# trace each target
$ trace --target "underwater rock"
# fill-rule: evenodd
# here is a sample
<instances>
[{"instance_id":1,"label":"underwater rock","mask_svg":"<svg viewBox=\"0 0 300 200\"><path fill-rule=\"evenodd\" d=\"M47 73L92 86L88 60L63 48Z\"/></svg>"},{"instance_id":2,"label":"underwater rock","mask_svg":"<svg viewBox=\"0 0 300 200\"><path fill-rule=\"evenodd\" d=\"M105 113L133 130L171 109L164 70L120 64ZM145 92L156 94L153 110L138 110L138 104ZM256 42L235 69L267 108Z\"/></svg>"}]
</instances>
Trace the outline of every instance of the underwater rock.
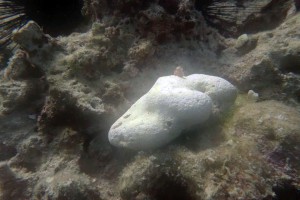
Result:
<instances>
[{"instance_id":1,"label":"underwater rock","mask_svg":"<svg viewBox=\"0 0 300 200\"><path fill-rule=\"evenodd\" d=\"M7 163L1 161L0 166L0 199L11 199L9 198L16 199L26 199L30 198L28 194L27 185L29 184L28 181L17 176L8 165Z\"/></svg>"},{"instance_id":2,"label":"underwater rock","mask_svg":"<svg viewBox=\"0 0 300 200\"><path fill-rule=\"evenodd\" d=\"M73 171L69 171L65 170L64 173L55 175L50 175L47 179L40 182L35 189L34 199L62 199L71 200L90 199L101 200L100 195L98 191L90 186L91 184L88 179L84 176L78 176L76 172L70 173Z\"/></svg>"},{"instance_id":3,"label":"underwater rock","mask_svg":"<svg viewBox=\"0 0 300 200\"><path fill-rule=\"evenodd\" d=\"M54 51L56 48L57 50L59 46L56 40L52 38L48 35L43 33L42 29L38 24L33 21L30 21L20 29L13 32L13 38L12 36L13 41L17 44L24 50L28 53L28 58L29 56L32 63L41 67L45 66L46 61L48 61L53 57Z\"/></svg>"},{"instance_id":4,"label":"underwater rock","mask_svg":"<svg viewBox=\"0 0 300 200\"><path fill-rule=\"evenodd\" d=\"M28 138L24 139L18 147L16 156L10 159L10 166L15 168L22 169L29 172L36 172L41 165L42 163L42 155L44 145L43 140L41 137L37 136L29 136Z\"/></svg>"},{"instance_id":5,"label":"underwater rock","mask_svg":"<svg viewBox=\"0 0 300 200\"><path fill-rule=\"evenodd\" d=\"M30 61L28 55L25 51L19 50L17 50L14 55L10 60L7 67L5 68L4 73L4 78L15 80L24 80L32 78L39 78L43 76L43 71L38 67L30 63Z\"/></svg>"},{"instance_id":6,"label":"underwater rock","mask_svg":"<svg viewBox=\"0 0 300 200\"><path fill-rule=\"evenodd\" d=\"M242 34L244 35L239 36L236 42L235 47L238 51L237 52L238 55L243 55L249 52L255 48L257 44L257 38L248 36L247 34Z\"/></svg>"},{"instance_id":7,"label":"underwater rock","mask_svg":"<svg viewBox=\"0 0 300 200\"><path fill-rule=\"evenodd\" d=\"M187 184L189 180L181 174L180 169L180 161L176 160L176 156L172 156L177 153L169 149L156 154L150 155L145 154L136 156L130 164L124 168L119 179L119 187L121 198L125 200L129 200L134 199L138 200L145 199L172 199L189 200L193 200L197 199L193 188L194 184Z\"/></svg>"},{"instance_id":8,"label":"underwater rock","mask_svg":"<svg viewBox=\"0 0 300 200\"><path fill-rule=\"evenodd\" d=\"M119 180L119 188L122 199L134 199L143 194L149 199L168 199L165 197L182 197L178 199L214 199L218 200L231 199L278 199L279 195L273 187L282 179L288 180L298 188L300 164L299 160L300 120L299 113L293 108L276 101L252 102L241 102L241 99L237 99L238 108L223 126L221 130L214 130L219 138L223 133L225 136L218 145L211 143L218 138L214 137L207 140L190 139L198 148L191 148L191 143L185 146L174 144L159 151L139 153L121 172ZM294 196L296 192L290 191L287 186L282 189Z\"/></svg>"},{"instance_id":9,"label":"underwater rock","mask_svg":"<svg viewBox=\"0 0 300 200\"><path fill-rule=\"evenodd\" d=\"M256 102L259 98L259 94L254 92L253 90L249 90L247 94L247 98L252 101Z\"/></svg>"},{"instance_id":10,"label":"underwater rock","mask_svg":"<svg viewBox=\"0 0 300 200\"><path fill-rule=\"evenodd\" d=\"M131 59L136 60L141 62L141 61L150 56L154 54L155 50L151 41L149 40L138 40L128 51L128 55Z\"/></svg>"},{"instance_id":11,"label":"underwater rock","mask_svg":"<svg viewBox=\"0 0 300 200\"><path fill-rule=\"evenodd\" d=\"M43 46L46 42L47 43L50 38L50 36L45 35L40 27L34 21L30 21L21 29L13 33L13 40L20 45L26 50L30 52L40 50Z\"/></svg>"},{"instance_id":12,"label":"underwater rock","mask_svg":"<svg viewBox=\"0 0 300 200\"><path fill-rule=\"evenodd\" d=\"M236 42L235 48L239 49L240 48L246 45L249 40L249 38L247 34L242 34L244 35L239 36Z\"/></svg>"},{"instance_id":13,"label":"underwater rock","mask_svg":"<svg viewBox=\"0 0 300 200\"><path fill-rule=\"evenodd\" d=\"M46 100L40 115L38 118L38 122L39 130L47 131L51 131L51 126L62 126L62 125L70 127L77 129L80 127L84 127L88 121L97 116L97 120L98 118L103 116L105 111L104 106L101 99L90 94L82 92L79 84L76 90L74 89L72 94L66 84L64 90L54 89L51 90L49 96L47 96Z\"/></svg>"},{"instance_id":14,"label":"underwater rock","mask_svg":"<svg viewBox=\"0 0 300 200\"><path fill-rule=\"evenodd\" d=\"M37 100L43 91L45 87L44 83L41 81L10 81L6 82L0 82L0 113L3 114L7 114L19 108L29 105Z\"/></svg>"},{"instance_id":15,"label":"underwater rock","mask_svg":"<svg viewBox=\"0 0 300 200\"><path fill-rule=\"evenodd\" d=\"M143 96L120 118L113 124L109 132L109 140L111 144L120 147L124 147L132 149L150 149L159 147L164 145L176 138L184 129L188 129L193 125L203 123L209 118L213 111L213 106L218 108L219 111L224 111L233 104L236 97L236 91L235 87L225 80L221 78L217 77L199 74L194 74L183 78L176 76L167 76L159 78L149 92Z\"/></svg>"},{"instance_id":16,"label":"underwater rock","mask_svg":"<svg viewBox=\"0 0 300 200\"><path fill-rule=\"evenodd\" d=\"M300 48L300 43L297 38L300 21L299 13L289 18L276 29L272 31L267 32L256 35L252 35L253 39L257 40L256 45L254 50L251 50L245 54L240 54L242 51L237 50L237 52L231 53L225 52L222 59L231 66L227 68L218 68L215 70L220 70L219 74L232 82L242 91L246 93L250 90L253 90L259 94L261 99L271 99L275 97L277 99L283 99L292 98L298 101L299 91L299 72L300 58L299 54ZM237 58L231 55L234 54L240 56ZM236 49L237 42L233 45Z\"/></svg>"},{"instance_id":17,"label":"underwater rock","mask_svg":"<svg viewBox=\"0 0 300 200\"><path fill-rule=\"evenodd\" d=\"M282 142L283 139L290 137L293 135L299 137L300 125L300 116L298 111L294 108L283 104L277 101L272 100L255 103L250 103L245 106L241 107L235 114L234 118L235 124L235 134L239 135L239 134L247 132L251 132L252 136L255 135L262 137L263 135L263 139ZM264 142L264 146L268 143Z\"/></svg>"},{"instance_id":18,"label":"underwater rock","mask_svg":"<svg viewBox=\"0 0 300 200\"><path fill-rule=\"evenodd\" d=\"M293 107L288 106L278 101L272 100L248 104L242 107L235 113L233 118L234 122L234 129L233 134L239 137L245 137L258 138L256 143L259 150L267 159L267 162L274 168L281 173L284 173L292 178L292 179L299 180L300 161L299 150L298 148L300 139L300 115L298 110Z\"/></svg>"},{"instance_id":19,"label":"underwater rock","mask_svg":"<svg viewBox=\"0 0 300 200\"><path fill-rule=\"evenodd\" d=\"M265 32L257 31L275 28L285 18L282 0L225 1L175 0L144 1L136 0L82 0L90 6L90 15L95 15L91 22L81 24L72 35L61 35L55 39L43 34L55 32L36 19L43 31L31 22L15 33L14 39L22 51L16 50L12 59L7 59L11 54L1 50L0 57L1 76L5 75L7 79L0 79L0 175L0 199L49 199L53 200L72 199L107 199L111 200L154 199L206 200L243 199L300 199L284 197L271 189L283 179L290 179L299 190L300 165L299 144L299 114L294 107L288 107L279 102L263 101L267 99L274 99L274 95L289 95L300 98L299 46L300 13L288 17L278 28ZM212 78L202 76L200 84L199 75L194 77L195 82L186 87L175 88L167 98L160 97L159 103L166 102L159 111L157 104L146 105L150 114L160 117L158 123L165 123L172 144L154 151L136 152L113 147L108 141L107 133L114 120L122 115L129 103L133 103L150 89L157 78L173 71L179 65L186 66L186 74L205 73L222 77L232 81L244 94L239 96L234 108L218 121L218 112L224 112L232 104L234 95L227 99L226 89L211 86ZM210 106L207 111L187 122L173 120L182 110L173 109L171 122L179 126L188 125L179 137L173 140L182 130L172 131L168 126L168 121L160 116L172 115L165 110L170 106L167 100L175 96L181 97L174 102L186 102L188 95L175 94L177 90L194 92L203 99L207 99ZM142 141L134 140L134 144L140 142L143 148L147 142L165 144L155 132L141 130L141 132L128 132L131 138L141 135ZM141 111L136 120L124 119L121 127L127 127L138 119L150 123ZM182 83L190 81L179 68L172 78ZM259 102L252 103L245 94L251 89L259 94ZM248 33L248 42L236 46L236 37ZM51 22L57 31L54 37L62 31L56 20L50 17ZM56 17L76 22L68 12L63 12L69 16L63 17L57 12ZM284 185L282 191L291 194L290 186ZM234 18L226 22L227 14L232 13ZM30 51L23 43L35 45ZM34 40L26 35L37 35ZM201 123L190 127L191 122ZM198 112L195 108L190 114ZM156 131L161 128L155 124ZM210 113L210 118L204 121Z\"/></svg>"}]
</instances>

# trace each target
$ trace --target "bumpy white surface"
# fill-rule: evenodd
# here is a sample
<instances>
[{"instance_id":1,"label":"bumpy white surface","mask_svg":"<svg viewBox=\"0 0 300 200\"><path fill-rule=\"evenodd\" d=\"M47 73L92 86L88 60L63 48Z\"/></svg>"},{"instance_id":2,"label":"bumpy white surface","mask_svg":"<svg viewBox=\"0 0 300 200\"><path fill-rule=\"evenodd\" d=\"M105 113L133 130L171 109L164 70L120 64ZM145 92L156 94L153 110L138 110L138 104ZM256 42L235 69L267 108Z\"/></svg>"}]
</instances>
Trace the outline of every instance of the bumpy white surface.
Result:
<instances>
[{"instance_id":1,"label":"bumpy white surface","mask_svg":"<svg viewBox=\"0 0 300 200\"><path fill-rule=\"evenodd\" d=\"M194 74L183 78L175 76L168 76L159 78L151 89L134 104L132 105L130 109L113 124L108 135L110 143L118 147L122 147L139 150L152 149L165 145L175 138L178 137L183 130L189 128L191 125L203 123L209 118L212 112L212 105L217 106L221 109L225 109L233 103L236 97L236 88L227 81L221 78L217 77L199 74Z\"/></svg>"}]
</instances>

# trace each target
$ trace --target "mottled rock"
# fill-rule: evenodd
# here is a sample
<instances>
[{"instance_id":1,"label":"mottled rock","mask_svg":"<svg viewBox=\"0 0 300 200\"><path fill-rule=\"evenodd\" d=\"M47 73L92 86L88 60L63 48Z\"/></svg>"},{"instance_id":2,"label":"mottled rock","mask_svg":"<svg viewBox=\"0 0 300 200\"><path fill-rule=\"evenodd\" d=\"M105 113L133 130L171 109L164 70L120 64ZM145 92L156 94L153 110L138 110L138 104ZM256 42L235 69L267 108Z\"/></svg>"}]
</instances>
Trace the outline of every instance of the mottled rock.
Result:
<instances>
[{"instance_id":1,"label":"mottled rock","mask_svg":"<svg viewBox=\"0 0 300 200\"><path fill-rule=\"evenodd\" d=\"M52 38L48 35L44 34L41 27L36 23L34 21L30 21L20 29L13 32L13 41L19 45L27 52L30 57L30 61L34 64L35 64L41 67L41 68L45 68L46 62L54 56L54 54L55 50L59 49L59 46L56 40Z\"/></svg>"},{"instance_id":2,"label":"mottled rock","mask_svg":"<svg viewBox=\"0 0 300 200\"><path fill-rule=\"evenodd\" d=\"M4 78L16 80L23 80L33 78L38 78L42 76L43 75L43 71L37 66L33 65L30 61L29 54L28 56L27 52L21 50L17 50L14 55L9 61L8 66L5 68L4 73Z\"/></svg>"},{"instance_id":3,"label":"mottled rock","mask_svg":"<svg viewBox=\"0 0 300 200\"><path fill-rule=\"evenodd\" d=\"M90 186L92 184L90 180L85 176L78 176L78 171L71 171L74 169L68 169L52 174L48 174L46 179L40 181L35 189L34 194L34 199L55 199L76 200L89 199L100 200L100 192Z\"/></svg>"},{"instance_id":4,"label":"mottled rock","mask_svg":"<svg viewBox=\"0 0 300 200\"><path fill-rule=\"evenodd\" d=\"M140 154L129 164L124 168L120 176L119 183L120 192L123 199L134 199L142 195L150 199L160 197L170 197L179 196L183 199L215 199L219 200L228 199L246 199L250 197L254 199L273 198L281 197L283 191L296 200L299 195L299 177L300 167L299 163L300 119L300 114L293 108L276 101L269 101L254 103L242 100L240 96L237 100L238 107L221 130L213 130L218 133L213 137L201 141L191 137L189 143L185 146L174 145L156 152ZM290 182L279 191L274 186L282 181L286 180ZM222 133L226 135L217 146L213 143ZM190 149L192 143L202 147L197 149ZM202 146L207 144L207 149ZM200 130L204 132L209 130ZM289 186L292 190L288 190Z\"/></svg>"},{"instance_id":5,"label":"mottled rock","mask_svg":"<svg viewBox=\"0 0 300 200\"><path fill-rule=\"evenodd\" d=\"M251 103L239 109L236 113L234 117L236 127L237 135L241 129L246 130L254 135L263 136L267 138L272 140L279 141L294 134L298 135L300 140L299 130L300 132L300 114L297 110L292 107L287 106L277 101L270 100L272 101L265 101L257 103Z\"/></svg>"},{"instance_id":6,"label":"mottled rock","mask_svg":"<svg viewBox=\"0 0 300 200\"><path fill-rule=\"evenodd\" d=\"M44 83L41 81L36 81L32 82L28 81L10 81L6 82L0 82L0 113L2 114L6 114L26 105L29 105L39 98L45 87Z\"/></svg>"},{"instance_id":7,"label":"mottled rock","mask_svg":"<svg viewBox=\"0 0 300 200\"><path fill-rule=\"evenodd\" d=\"M224 57L222 58L225 62L229 62L230 67L226 67L218 68L223 76L232 81L241 91L246 92L253 90L259 93L262 99L270 99L274 98L279 99L289 99L291 97L297 101L299 94L299 72L300 58L299 54L300 48L300 43L298 39L298 29L300 22L300 15L296 14L288 19L277 28L275 30L255 35L253 35L254 38L258 38L255 49L242 56L236 57L231 54L239 54L239 52L233 53L224 52Z\"/></svg>"},{"instance_id":8,"label":"mottled rock","mask_svg":"<svg viewBox=\"0 0 300 200\"><path fill-rule=\"evenodd\" d=\"M49 39L43 32L40 26L33 21L29 21L26 25L19 30L15 31L13 35L13 40L20 45L25 49L30 52L37 51L44 47L43 46L47 44Z\"/></svg>"},{"instance_id":9,"label":"mottled rock","mask_svg":"<svg viewBox=\"0 0 300 200\"><path fill-rule=\"evenodd\" d=\"M29 185L28 180L18 177L16 173L10 168L6 162L0 162L0 199L11 199L9 198L16 199L26 199L30 198L28 193L27 186Z\"/></svg>"},{"instance_id":10,"label":"mottled rock","mask_svg":"<svg viewBox=\"0 0 300 200\"><path fill-rule=\"evenodd\" d=\"M154 54L155 50L151 41L147 40L139 40L128 50L128 54L130 58L134 60L141 61L148 57L148 56L152 56Z\"/></svg>"}]
</instances>

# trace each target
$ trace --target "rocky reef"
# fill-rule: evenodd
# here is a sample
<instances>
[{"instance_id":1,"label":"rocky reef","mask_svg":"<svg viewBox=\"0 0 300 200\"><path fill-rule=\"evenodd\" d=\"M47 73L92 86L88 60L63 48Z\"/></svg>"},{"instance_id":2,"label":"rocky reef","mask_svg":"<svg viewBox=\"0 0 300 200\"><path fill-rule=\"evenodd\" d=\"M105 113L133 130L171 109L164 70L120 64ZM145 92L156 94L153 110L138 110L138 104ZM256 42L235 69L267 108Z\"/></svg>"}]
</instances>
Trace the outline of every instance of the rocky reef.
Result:
<instances>
[{"instance_id":1,"label":"rocky reef","mask_svg":"<svg viewBox=\"0 0 300 200\"><path fill-rule=\"evenodd\" d=\"M8 46L0 52L0 199L65 200L105 199L110 200L126 199L130 200L205 199L252 199L271 200L300 199L300 41L300 17L298 1L283 1L267 0L241 1L153 0L149 1L129 0L121 1L83 0L81 10L87 21L76 24L70 35L62 35L67 31L51 29L40 21L30 21L13 31L9 39L16 45L13 49ZM159 77L172 77L184 82L195 74L206 74L210 77L218 76L224 80L220 92L225 91L224 84L234 85L239 92L230 96L230 103L223 106L224 101L214 97L215 85L198 89L210 102L209 112L201 124L201 117L193 116L179 128L169 131L177 135L155 149L141 148L126 149L111 145L108 136L111 126L139 99L149 91ZM158 105L174 94L182 103L190 100L176 92L159 99ZM186 115L192 114L198 110L193 107ZM4 32L0 32L0 43L4 37ZM139 112L135 118L145 119ZM25 5L27 15L31 7ZM165 110L167 103L157 110ZM132 123L128 118L123 123ZM159 85L165 89L168 85ZM192 121L188 128L184 127ZM169 120L165 117L160 121Z\"/></svg>"}]
</instances>

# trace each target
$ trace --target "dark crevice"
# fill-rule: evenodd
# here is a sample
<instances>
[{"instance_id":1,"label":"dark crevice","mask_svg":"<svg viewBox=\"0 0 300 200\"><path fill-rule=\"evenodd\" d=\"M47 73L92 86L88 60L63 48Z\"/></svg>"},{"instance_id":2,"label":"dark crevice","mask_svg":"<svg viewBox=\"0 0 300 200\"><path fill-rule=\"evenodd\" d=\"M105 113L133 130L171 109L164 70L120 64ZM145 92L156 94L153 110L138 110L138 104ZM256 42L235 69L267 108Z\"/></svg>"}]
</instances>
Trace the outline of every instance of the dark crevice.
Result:
<instances>
[{"instance_id":1,"label":"dark crevice","mask_svg":"<svg viewBox=\"0 0 300 200\"><path fill-rule=\"evenodd\" d=\"M297 55L290 55L285 57L281 60L280 64L280 68L283 73L289 73L291 72L296 74L300 74L300 54L299 56Z\"/></svg>"},{"instance_id":2,"label":"dark crevice","mask_svg":"<svg viewBox=\"0 0 300 200\"><path fill-rule=\"evenodd\" d=\"M13 146L7 145L3 143L0 143L0 161L8 160L9 159L13 157L17 154L17 149Z\"/></svg>"},{"instance_id":3,"label":"dark crevice","mask_svg":"<svg viewBox=\"0 0 300 200\"><path fill-rule=\"evenodd\" d=\"M83 0L43 0L45 1L37 0L24 0L25 13L28 18L35 21L42 27L44 32L54 36L69 34L84 20L83 16L81 15L81 11L83 4Z\"/></svg>"},{"instance_id":4,"label":"dark crevice","mask_svg":"<svg viewBox=\"0 0 300 200\"><path fill-rule=\"evenodd\" d=\"M163 7L167 13L172 14L176 14L179 7L179 0L159 0L159 5Z\"/></svg>"},{"instance_id":5,"label":"dark crevice","mask_svg":"<svg viewBox=\"0 0 300 200\"><path fill-rule=\"evenodd\" d=\"M156 181L147 193L150 196L154 199L159 200L191 200L195 199L193 195L189 192L188 184L184 181L180 179L176 179L171 177L164 174L163 173Z\"/></svg>"},{"instance_id":6,"label":"dark crevice","mask_svg":"<svg viewBox=\"0 0 300 200\"><path fill-rule=\"evenodd\" d=\"M22 28L30 19L36 22L42 27L44 32L52 36L65 35L72 33L76 27L83 23L85 19L81 14L81 10L83 6L83 0L40 0L2 0L0 3L0 9L4 11L0 15L1 19L0 23L0 27L6 31L1 32L0 37L1 46L4 47L10 44L13 30Z\"/></svg>"},{"instance_id":7,"label":"dark crevice","mask_svg":"<svg viewBox=\"0 0 300 200\"><path fill-rule=\"evenodd\" d=\"M298 11L300 11L300 0L294 0L296 9Z\"/></svg>"},{"instance_id":8,"label":"dark crevice","mask_svg":"<svg viewBox=\"0 0 300 200\"><path fill-rule=\"evenodd\" d=\"M111 71L116 73L119 74L123 72L124 65L123 67L123 65L119 65L114 67L111 69Z\"/></svg>"},{"instance_id":9,"label":"dark crevice","mask_svg":"<svg viewBox=\"0 0 300 200\"><path fill-rule=\"evenodd\" d=\"M112 11L118 7L121 12L122 13L129 16L134 16L138 13L135 11L140 10L144 10L148 8L152 2L153 1L144 1L134 0L132 1L127 1L116 3L116 5L110 7Z\"/></svg>"},{"instance_id":10,"label":"dark crevice","mask_svg":"<svg viewBox=\"0 0 300 200\"><path fill-rule=\"evenodd\" d=\"M281 182L276 184L272 189L275 194L275 198L274 196L271 200L295 200L300 199L300 189L295 187L290 181L283 181Z\"/></svg>"}]
</instances>

